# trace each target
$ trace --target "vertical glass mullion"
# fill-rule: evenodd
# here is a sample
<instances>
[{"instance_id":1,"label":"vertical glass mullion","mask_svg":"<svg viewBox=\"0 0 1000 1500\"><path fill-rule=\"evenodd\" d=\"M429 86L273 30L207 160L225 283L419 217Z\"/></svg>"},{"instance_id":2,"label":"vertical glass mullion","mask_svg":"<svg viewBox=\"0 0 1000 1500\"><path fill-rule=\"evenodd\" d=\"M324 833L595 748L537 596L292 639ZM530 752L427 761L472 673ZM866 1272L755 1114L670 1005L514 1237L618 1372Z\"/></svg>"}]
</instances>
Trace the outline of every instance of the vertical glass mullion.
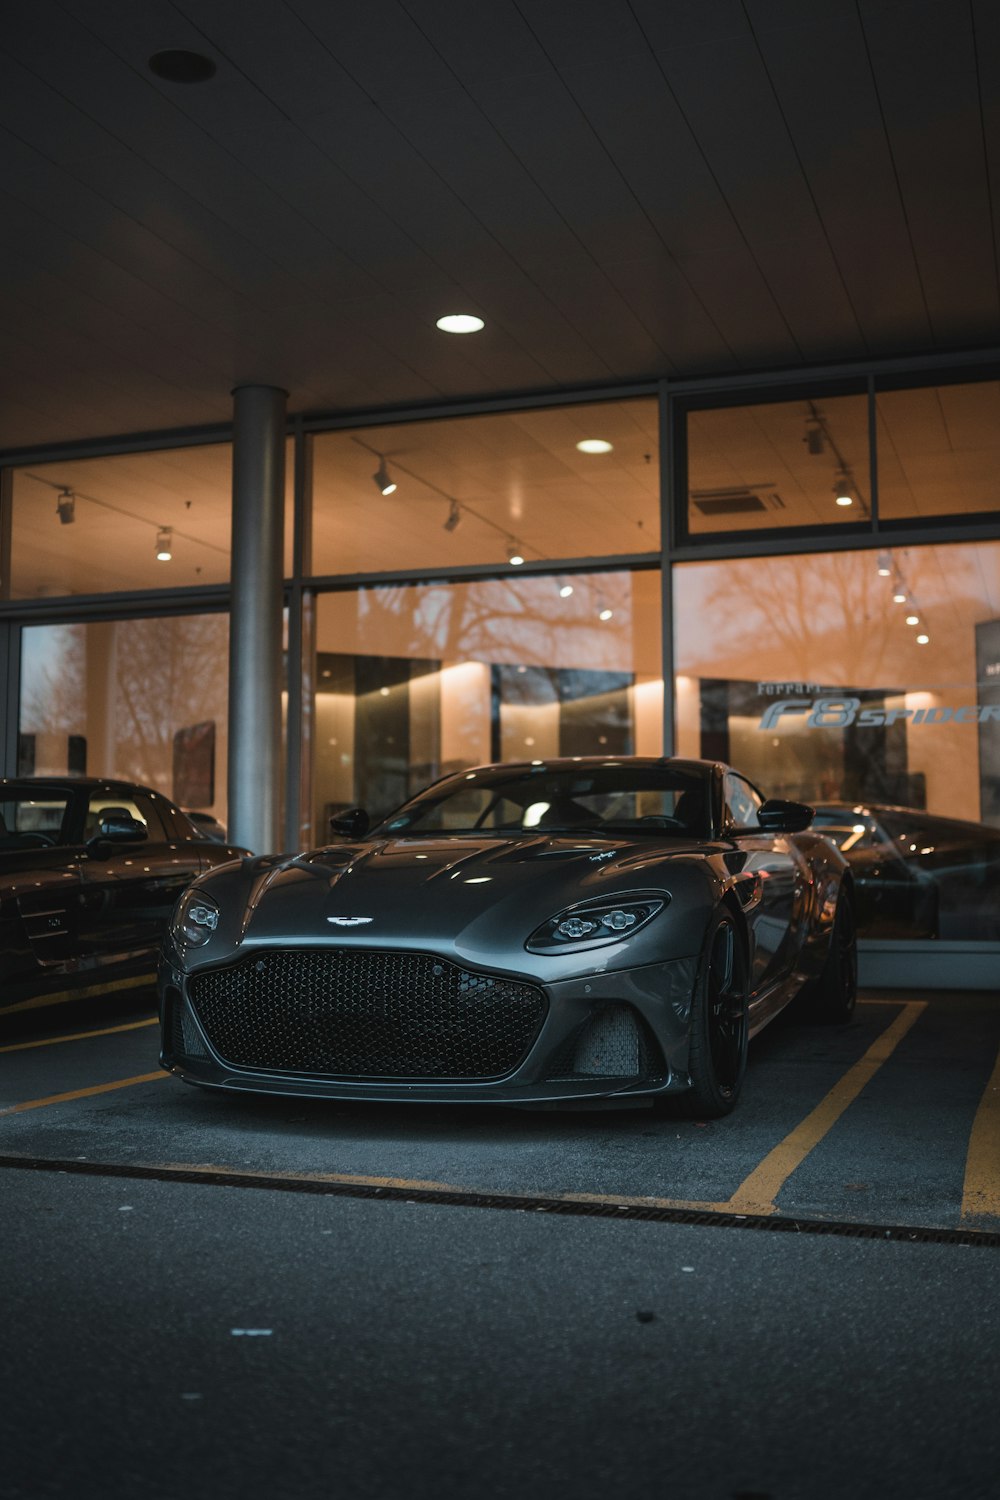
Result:
<instances>
[{"instance_id":1,"label":"vertical glass mullion","mask_svg":"<svg viewBox=\"0 0 1000 1500\"><path fill-rule=\"evenodd\" d=\"M675 528L678 516L678 490L686 494L686 486L678 486L674 458L673 407L668 382L662 381L659 390L660 517L661 558L660 563L661 637L661 660L663 679L663 755L673 755L675 744L675 718L672 554Z\"/></svg>"}]
</instances>

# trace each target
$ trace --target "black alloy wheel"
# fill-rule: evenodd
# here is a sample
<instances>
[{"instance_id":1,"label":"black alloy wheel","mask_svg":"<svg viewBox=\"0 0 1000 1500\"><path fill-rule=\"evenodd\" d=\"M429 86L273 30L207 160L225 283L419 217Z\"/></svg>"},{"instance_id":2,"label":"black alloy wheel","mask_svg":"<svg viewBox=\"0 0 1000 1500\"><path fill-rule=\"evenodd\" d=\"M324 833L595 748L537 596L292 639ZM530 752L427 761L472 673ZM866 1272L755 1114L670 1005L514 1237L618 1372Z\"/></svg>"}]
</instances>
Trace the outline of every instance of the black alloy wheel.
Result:
<instances>
[{"instance_id":1,"label":"black alloy wheel","mask_svg":"<svg viewBox=\"0 0 1000 1500\"><path fill-rule=\"evenodd\" d=\"M857 990L857 963L856 928L853 904L849 893L842 888L838 896L828 953L822 970L809 993L811 1018L826 1023L847 1023L855 1012Z\"/></svg>"},{"instance_id":2,"label":"black alloy wheel","mask_svg":"<svg viewBox=\"0 0 1000 1500\"><path fill-rule=\"evenodd\" d=\"M686 1113L707 1117L720 1117L730 1112L737 1102L746 1069L748 1042L748 974L745 942L733 913L721 906L714 914L707 933L692 1006L689 1069L691 1089L683 1098Z\"/></svg>"}]
</instances>

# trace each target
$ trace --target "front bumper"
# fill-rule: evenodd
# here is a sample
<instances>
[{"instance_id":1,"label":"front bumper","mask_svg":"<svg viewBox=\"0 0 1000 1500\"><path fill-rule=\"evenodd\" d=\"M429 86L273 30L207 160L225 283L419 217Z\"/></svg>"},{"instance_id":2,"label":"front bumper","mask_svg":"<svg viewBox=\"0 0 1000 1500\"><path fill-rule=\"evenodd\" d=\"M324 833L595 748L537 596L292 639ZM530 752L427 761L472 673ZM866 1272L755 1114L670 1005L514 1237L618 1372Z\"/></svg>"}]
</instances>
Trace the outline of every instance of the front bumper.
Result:
<instances>
[{"instance_id":1,"label":"front bumper","mask_svg":"<svg viewBox=\"0 0 1000 1500\"><path fill-rule=\"evenodd\" d=\"M698 957L694 956L537 986L545 995L544 1015L536 1034L514 1066L498 1077L473 1078L362 1076L296 1067L255 1066L227 1058L210 1034L193 993L192 979L167 951L160 972L162 1066L191 1084L234 1091L345 1100L518 1104L656 1095L686 1089L691 1003Z\"/></svg>"}]
</instances>

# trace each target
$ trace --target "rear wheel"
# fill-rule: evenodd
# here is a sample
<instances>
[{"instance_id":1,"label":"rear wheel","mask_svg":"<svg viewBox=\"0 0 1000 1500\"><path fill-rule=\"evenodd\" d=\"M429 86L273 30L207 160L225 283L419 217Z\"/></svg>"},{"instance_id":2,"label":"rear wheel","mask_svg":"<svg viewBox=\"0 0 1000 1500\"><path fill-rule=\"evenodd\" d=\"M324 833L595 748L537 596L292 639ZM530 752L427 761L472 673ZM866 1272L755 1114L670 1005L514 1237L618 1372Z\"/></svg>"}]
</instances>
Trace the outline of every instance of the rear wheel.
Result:
<instances>
[{"instance_id":1,"label":"rear wheel","mask_svg":"<svg viewBox=\"0 0 1000 1500\"><path fill-rule=\"evenodd\" d=\"M745 946L734 915L722 906L714 914L706 936L692 1005L689 1068L691 1087L681 1100L685 1113L708 1117L720 1117L730 1112L737 1102L746 1068L748 1040L748 976Z\"/></svg>"},{"instance_id":2,"label":"rear wheel","mask_svg":"<svg viewBox=\"0 0 1000 1500\"><path fill-rule=\"evenodd\" d=\"M821 973L807 991L808 1011L810 1018L825 1023L845 1023L852 1018L856 1006L857 972L856 931L853 905L849 894L842 889L838 898L828 953Z\"/></svg>"}]
</instances>

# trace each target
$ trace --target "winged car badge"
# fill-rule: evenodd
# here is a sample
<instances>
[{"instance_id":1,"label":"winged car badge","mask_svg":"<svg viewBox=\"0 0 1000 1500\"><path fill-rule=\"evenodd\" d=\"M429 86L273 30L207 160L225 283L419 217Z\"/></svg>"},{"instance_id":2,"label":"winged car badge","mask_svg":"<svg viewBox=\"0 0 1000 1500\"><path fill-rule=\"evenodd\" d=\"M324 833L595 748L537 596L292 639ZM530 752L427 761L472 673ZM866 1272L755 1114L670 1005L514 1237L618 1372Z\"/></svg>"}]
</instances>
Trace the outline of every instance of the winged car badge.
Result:
<instances>
[{"instance_id":1,"label":"winged car badge","mask_svg":"<svg viewBox=\"0 0 1000 1500\"><path fill-rule=\"evenodd\" d=\"M351 927L371 923L374 919L370 916L361 916L335 915L326 917L327 921L333 924L344 927Z\"/></svg>"}]
</instances>

